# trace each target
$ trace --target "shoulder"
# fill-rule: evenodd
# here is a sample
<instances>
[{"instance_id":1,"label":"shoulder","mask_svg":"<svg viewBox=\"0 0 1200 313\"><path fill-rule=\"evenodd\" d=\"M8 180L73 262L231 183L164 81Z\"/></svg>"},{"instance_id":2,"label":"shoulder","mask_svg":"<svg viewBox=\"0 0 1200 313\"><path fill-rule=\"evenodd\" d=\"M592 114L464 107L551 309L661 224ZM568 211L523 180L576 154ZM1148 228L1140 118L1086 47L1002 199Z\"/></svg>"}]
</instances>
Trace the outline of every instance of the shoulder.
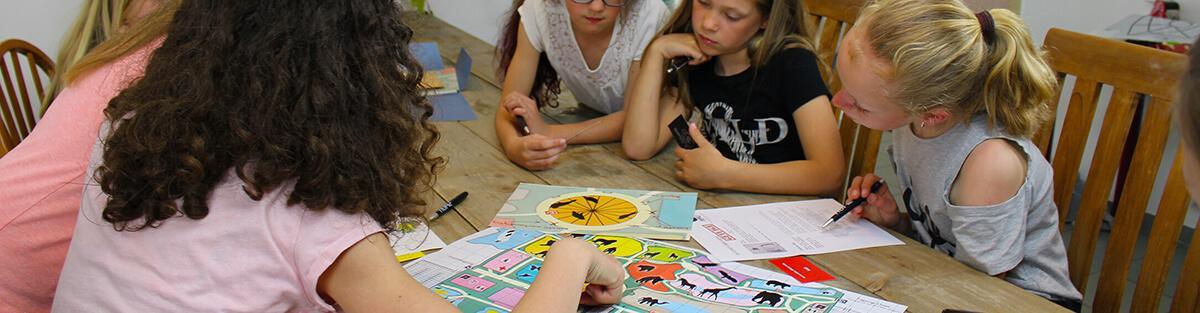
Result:
<instances>
[{"instance_id":1,"label":"shoulder","mask_svg":"<svg viewBox=\"0 0 1200 313\"><path fill-rule=\"evenodd\" d=\"M799 47L789 47L781 50L771 57L771 63L794 64L806 64L815 63L818 57L811 51L805 48Z\"/></svg>"},{"instance_id":2,"label":"shoulder","mask_svg":"<svg viewBox=\"0 0 1200 313\"><path fill-rule=\"evenodd\" d=\"M985 140L976 146L967 157L962 166L950 192L950 200L952 204L962 206L982 206L1000 204L1018 194L1025 181L1028 164L1027 156L1015 142L1001 138L994 138Z\"/></svg>"},{"instance_id":3,"label":"shoulder","mask_svg":"<svg viewBox=\"0 0 1200 313\"><path fill-rule=\"evenodd\" d=\"M819 76L820 70L818 59L814 53L807 49L798 47L792 47L783 49L775 53L770 59L765 67L779 70L777 75L782 75L794 77L798 76L807 77L815 74Z\"/></svg>"}]
</instances>

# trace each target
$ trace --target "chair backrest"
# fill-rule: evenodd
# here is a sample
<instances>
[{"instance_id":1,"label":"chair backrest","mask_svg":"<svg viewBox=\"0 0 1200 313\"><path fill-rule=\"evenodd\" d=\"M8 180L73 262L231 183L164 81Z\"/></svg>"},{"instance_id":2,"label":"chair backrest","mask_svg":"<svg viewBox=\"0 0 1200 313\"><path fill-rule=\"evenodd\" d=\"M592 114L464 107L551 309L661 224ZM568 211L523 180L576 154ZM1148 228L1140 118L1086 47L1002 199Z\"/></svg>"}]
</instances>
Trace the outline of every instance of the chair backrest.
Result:
<instances>
[{"instance_id":1,"label":"chair backrest","mask_svg":"<svg viewBox=\"0 0 1200 313\"><path fill-rule=\"evenodd\" d=\"M43 76L48 80L54 73L54 65L52 60L38 48L25 41L17 39L11 39L0 43L0 72L3 82L3 93L0 97L0 153L1 157L14 147L31 132L37 121L37 111L46 93L43 84ZM33 95L28 88L30 83L34 86Z\"/></svg>"},{"instance_id":2,"label":"chair backrest","mask_svg":"<svg viewBox=\"0 0 1200 313\"><path fill-rule=\"evenodd\" d=\"M852 26L866 0L804 0L804 7L807 14L808 30L813 33L814 43L817 49L816 54L822 62L822 75L831 93L837 93L842 86L834 67L838 48L844 33ZM843 187L854 177L874 171L882 133L859 125L844 115L839 108L833 107L837 119L845 160L847 160L847 175L843 180ZM847 188L841 188L841 193Z\"/></svg>"},{"instance_id":3,"label":"chair backrest","mask_svg":"<svg viewBox=\"0 0 1200 313\"><path fill-rule=\"evenodd\" d=\"M1076 77L1054 151L1048 149L1054 135L1053 121L1048 122L1034 139L1050 159L1054 169L1055 200L1060 212L1060 230L1071 206L1072 194L1092 125L1101 121L1094 119L1103 84L1111 86L1113 91L1102 122L1076 217L1067 248L1071 279L1074 285L1085 294L1102 222L1120 165L1124 145L1128 140L1137 107L1143 102L1142 120L1131 161L1125 169L1126 179L1116 204L1116 211L1103 255L1099 281L1092 306L1098 312L1117 312L1120 308L1141 226L1164 153L1171 124L1171 107L1179 77L1184 73L1187 61L1184 55L1054 28L1047 33L1045 44L1050 64L1058 74L1061 91L1067 74ZM1167 282L1166 278L1185 221L1189 200L1181 172L1180 154L1176 153L1149 235L1131 306L1133 312L1155 311ZM1200 279L1200 238L1193 236L1172 303L1172 311L1194 312Z\"/></svg>"}]
</instances>

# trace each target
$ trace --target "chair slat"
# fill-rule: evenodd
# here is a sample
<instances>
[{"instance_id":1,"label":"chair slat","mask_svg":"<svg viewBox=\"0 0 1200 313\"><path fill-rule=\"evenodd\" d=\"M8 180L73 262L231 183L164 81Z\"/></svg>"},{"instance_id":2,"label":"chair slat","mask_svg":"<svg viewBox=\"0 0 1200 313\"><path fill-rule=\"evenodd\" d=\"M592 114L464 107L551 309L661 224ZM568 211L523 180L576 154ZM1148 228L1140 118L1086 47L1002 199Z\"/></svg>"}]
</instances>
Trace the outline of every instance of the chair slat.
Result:
<instances>
[{"instance_id":1,"label":"chair slat","mask_svg":"<svg viewBox=\"0 0 1200 313\"><path fill-rule=\"evenodd\" d=\"M1051 160L1054 152L1051 147L1053 140L1058 107L1057 103L1052 103L1048 105L1050 111L1049 116L1051 117L1046 121L1034 136L1033 141L1038 148L1042 152L1044 159ZM1061 73L1057 73L1058 83L1056 89L1055 94L1060 95L1065 87L1064 85L1066 75ZM1060 229L1065 218L1060 217Z\"/></svg>"},{"instance_id":2,"label":"chair slat","mask_svg":"<svg viewBox=\"0 0 1200 313\"><path fill-rule=\"evenodd\" d=\"M1069 106L1059 135L1060 139L1052 161L1052 166L1055 170L1054 175L1055 198L1059 211L1060 228L1067 219L1067 213L1070 208L1073 193L1085 146L1079 143L1086 143L1091 127L1101 88L1099 82L1078 76L1069 98Z\"/></svg>"},{"instance_id":3,"label":"chair slat","mask_svg":"<svg viewBox=\"0 0 1200 313\"><path fill-rule=\"evenodd\" d=\"M1146 252L1142 259L1141 269L1136 282L1133 299L1160 299L1165 289L1167 276L1172 261L1183 224L1178 222L1186 217L1189 200L1183 179L1181 166L1183 154L1178 149L1173 164L1171 168L1147 242ZM1156 312L1159 301L1134 301L1131 305L1131 311L1138 312Z\"/></svg>"},{"instance_id":4,"label":"chair slat","mask_svg":"<svg viewBox=\"0 0 1200 313\"><path fill-rule=\"evenodd\" d=\"M836 93L840 88L836 71L833 68L836 56L836 51L841 31L841 22L832 19L826 18L824 24L817 42L817 49L816 53L819 59L824 63L829 63L822 67L827 69L822 71L825 76L824 81L831 92Z\"/></svg>"},{"instance_id":5,"label":"chair slat","mask_svg":"<svg viewBox=\"0 0 1200 313\"><path fill-rule=\"evenodd\" d=\"M875 167L880 147L881 133L862 126L857 126L858 130L857 134L858 136L857 142L855 147L856 151L862 151L854 153L859 157L853 160L848 172L852 173L865 173L874 172Z\"/></svg>"},{"instance_id":6,"label":"chair slat","mask_svg":"<svg viewBox=\"0 0 1200 313\"><path fill-rule=\"evenodd\" d=\"M1068 246L1068 252L1071 278L1077 289L1082 292L1086 292L1086 281L1089 273L1103 215L1107 208L1107 201L1119 163L1121 150L1095 149L1075 223L1075 227ZM1127 90L1117 88L1114 92L1103 122L1103 126L1096 147L1109 147L1120 146L1125 142L1132 119L1133 101L1137 95ZM1104 297L1098 293L1096 299Z\"/></svg>"},{"instance_id":7,"label":"chair slat","mask_svg":"<svg viewBox=\"0 0 1200 313\"><path fill-rule=\"evenodd\" d=\"M31 69L31 78L34 84L36 93L34 103L41 103L46 94L45 88L43 86L42 80L38 70L38 62L33 54L27 54L26 57ZM47 78L49 78L54 74L51 72L47 73ZM36 114L36 110L32 110L30 114Z\"/></svg>"},{"instance_id":8,"label":"chair slat","mask_svg":"<svg viewBox=\"0 0 1200 313\"><path fill-rule=\"evenodd\" d=\"M1194 232L1184 261L1183 266L1172 302L1171 312L1200 312L1200 221L1193 226Z\"/></svg>"},{"instance_id":9,"label":"chair slat","mask_svg":"<svg viewBox=\"0 0 1200 313\"><path fill-rule=\"evenodd\" d=\"M17 102L15 90L10 79L8 62L5 59L0 51L0 75L2 75L5 89L4 95L0 95L0 105L0 117L3 117L3 128L2 135L6 138L7 146L10 149L16 145L20 140L19 132L14 112L19 107Z\"/></svg>"},{"instance_id":10,"label":"chair slat","mask_svg":"<svg viewBox=\"0 0 1200 313\"><path fill-rule=\"evenodd\" d=\"M1106 275L1100 276L1094 307L1120 307L1129 269L1132 262L1134 249L1137 243L1146 208L1152 189L1147 184L1127 183L1122 188L1122 194L1117 205L1114 222L1111 229L1101 268ZM1142 125L1137 142L1135 152L1127 170L1127 182L1154 182L1161 162L1170 126L1171 99L1155 98L1145 107ZM1159 299L1155 296L1147 299Z\"/></svg>"},{"instance_id":11,"label":"chair slat","mask_svg":"<svg viewBox=\"0 0 1200 313\"><path fill-rule=\"evenodd\" d=\"M29 97L28 88L24 76L25 71L22 66L17 52L13 50L10 54L13 65L13 71L16 81L16 86L19 93L19 101L15 103L14 114L17 121L19 135L22 139L27 136L30 131L33 127L34 120L30 118L32 116L28 112L31 108L31 101Z\"/></svg>"}]
</instances>

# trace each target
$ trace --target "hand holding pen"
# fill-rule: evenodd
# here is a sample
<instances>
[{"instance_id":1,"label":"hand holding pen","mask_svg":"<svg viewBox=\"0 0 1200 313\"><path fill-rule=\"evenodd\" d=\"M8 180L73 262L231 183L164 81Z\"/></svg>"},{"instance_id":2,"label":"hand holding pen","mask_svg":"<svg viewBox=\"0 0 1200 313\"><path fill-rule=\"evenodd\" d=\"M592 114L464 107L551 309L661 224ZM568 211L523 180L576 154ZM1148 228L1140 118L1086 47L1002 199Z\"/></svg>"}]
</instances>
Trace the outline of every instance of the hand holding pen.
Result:
<instances>
[{"instance_id":1,"label":"hand holding pen","mask_svg":"<svg viewBox=\"0 0 1200 313\"><path fill-rule=\"evenodd\" d=\"M847 192L847 199L851 204L857 200L861 202L857 207L851 208L847 213L864 218L880 226L896 229L902 217L887 185L883 183L881 178L873 174L867 174L853 179Z\"/></svg>"}]
</instances>

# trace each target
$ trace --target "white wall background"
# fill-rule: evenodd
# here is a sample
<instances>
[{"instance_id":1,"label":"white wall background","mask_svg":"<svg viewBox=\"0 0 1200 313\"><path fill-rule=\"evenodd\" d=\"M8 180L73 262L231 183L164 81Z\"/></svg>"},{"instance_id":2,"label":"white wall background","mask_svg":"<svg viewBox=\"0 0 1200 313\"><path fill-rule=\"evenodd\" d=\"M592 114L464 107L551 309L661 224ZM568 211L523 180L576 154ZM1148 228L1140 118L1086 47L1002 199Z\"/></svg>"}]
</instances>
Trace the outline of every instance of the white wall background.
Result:
<instances>
[{"instance_id":1,"label":"white wall background","mask_svg":"<svg viewBox=\"0 0 1200 313\"><path fill-rule=\"evenodd\" d=\"M512 4L511 0L429 0L428 6L434 15L447 22L486 42L494 44L507 17L508 11Z\"/></svg>"},{"instance_id":2,"label":"white wall background","mask_svg":"<svg viewBox=\"0 0 1200 313\"><path fill-rule=\"evenodd\" d=\"M1046 32L1052 27L1057 27L1084 33L1094 33L1112 24L1130 14L1149 14L1154 1L1146 0L1026 0L1021 3L1021 16L1029 26L1037 44L1041 44ZM1181 8L1181 18L1193 22L1200 22L1200 0L1177 0Z\"/></svg>"},{"instance_id":3,"label":"white wall background","mask_svg":"<svg viewBox=\"0 0 1200 313\"><path fill-rule=\"evenodd\" d=\"M0 40L16 38L29 41L53 58L57 56L61 39L78 13L83 1L79 0L0 0L0 29Z\"/></svg>"}]
</instances>

